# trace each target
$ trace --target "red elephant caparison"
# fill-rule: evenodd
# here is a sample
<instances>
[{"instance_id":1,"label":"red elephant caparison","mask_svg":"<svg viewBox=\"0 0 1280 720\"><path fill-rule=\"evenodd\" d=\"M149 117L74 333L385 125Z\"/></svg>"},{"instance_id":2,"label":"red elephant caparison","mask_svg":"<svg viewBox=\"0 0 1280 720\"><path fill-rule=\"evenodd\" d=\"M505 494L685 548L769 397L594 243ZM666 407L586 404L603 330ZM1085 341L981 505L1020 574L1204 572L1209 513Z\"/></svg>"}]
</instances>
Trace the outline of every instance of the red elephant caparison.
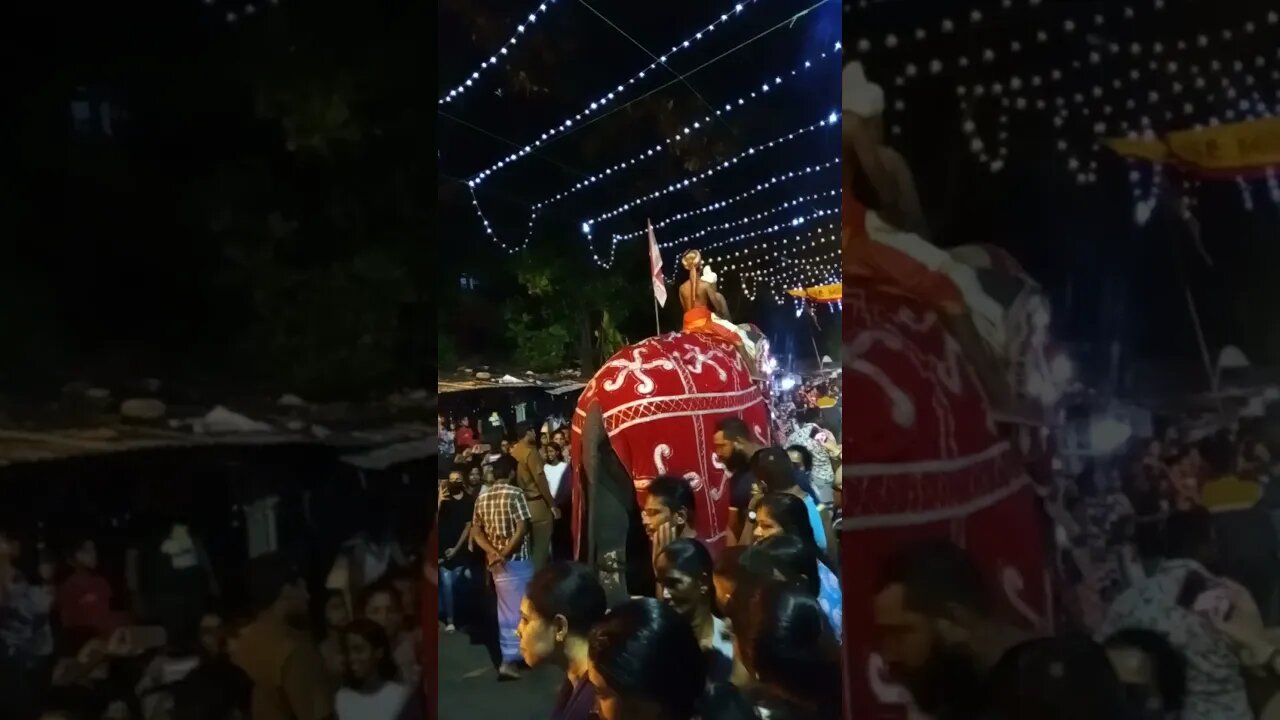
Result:
<instances>
[{"instance_id":1,"label":"red elephant caparison","mask_svg":"<svg viewBox=\"0 0 1280 720\"><path fill-rule=\"evenodd\" d=\"M671 333L625 347L608 360L583 389L572 420L571 460L575 469L574 528L577 557L602 568L617 560L624 561L633 508L644 505L648 483L661 474L687 478L696 496L695 528L700 538L716 553L728 537L730 494L725 469L714 454L713 438L718 421L729 416L742 419L764 445L770 433L768 402L735 346L699 333Z\"/></svg>"}]
</instances>

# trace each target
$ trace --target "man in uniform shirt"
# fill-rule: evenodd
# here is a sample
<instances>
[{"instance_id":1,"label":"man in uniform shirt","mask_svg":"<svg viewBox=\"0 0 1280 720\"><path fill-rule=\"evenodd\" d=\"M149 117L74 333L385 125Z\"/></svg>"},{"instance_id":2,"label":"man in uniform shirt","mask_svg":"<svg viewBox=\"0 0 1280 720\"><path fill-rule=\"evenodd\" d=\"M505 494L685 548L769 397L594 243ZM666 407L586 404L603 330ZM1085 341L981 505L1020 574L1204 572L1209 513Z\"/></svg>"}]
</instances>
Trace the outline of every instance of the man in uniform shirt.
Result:
<instances>
[{"instance_id":1,"label":"man in uniform shirt","mask_svg":"<svg viewBox=\"0 0 1280 720\"><path fill-rule=\"evenodd\" d=\"M517 427L518 442L510 448L510 456L517 461L516 484L524 493L531 516L531 558L535 572L545 566L549 560L554 521L561 515L554 503L554 496L550 489L543 466L543 459L538 450L534 423L522 422Z\"/></svg>"}]
</instances>

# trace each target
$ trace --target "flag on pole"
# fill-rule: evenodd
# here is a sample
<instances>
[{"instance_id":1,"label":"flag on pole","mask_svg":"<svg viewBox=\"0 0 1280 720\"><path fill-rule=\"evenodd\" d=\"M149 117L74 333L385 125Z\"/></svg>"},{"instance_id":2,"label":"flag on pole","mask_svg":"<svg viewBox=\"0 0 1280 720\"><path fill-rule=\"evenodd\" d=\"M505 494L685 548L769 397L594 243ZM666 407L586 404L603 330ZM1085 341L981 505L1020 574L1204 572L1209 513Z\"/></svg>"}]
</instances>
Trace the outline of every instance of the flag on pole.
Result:
<instances>
[{"instance_id":1,"label":"flag on pole","mask_svg":"<svg viewBox=\"0 0 1280 720\"><path fill-rule=\"evenodd\" d=\"M662 271L662 259L656 242L656 238L652 224L648 222L649 254L654 295L658 303L664 307L667 296L667 291Z\"/></svg>"}]
</instances>

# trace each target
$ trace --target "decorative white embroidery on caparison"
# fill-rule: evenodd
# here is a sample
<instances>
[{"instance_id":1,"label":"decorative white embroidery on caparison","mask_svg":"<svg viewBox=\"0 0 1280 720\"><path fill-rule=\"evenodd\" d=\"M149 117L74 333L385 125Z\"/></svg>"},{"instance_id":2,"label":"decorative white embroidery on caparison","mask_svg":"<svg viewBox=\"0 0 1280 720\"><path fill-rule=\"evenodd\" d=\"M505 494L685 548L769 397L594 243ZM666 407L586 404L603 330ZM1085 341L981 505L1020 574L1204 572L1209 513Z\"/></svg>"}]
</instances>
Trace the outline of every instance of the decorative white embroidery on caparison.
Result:
<instances>
[{"instance_id":1,"label":"decorative white embroidery on caparison","mask_svg":"<svg viewBox=\"0 0 1280 720\"><path fill-rule=\"evenodd\" d=\"M1018 569L1010 565L1006 565L1002 570L1001 575L1002 588L1011 606L1038 631L1043 631L1047 622L1022 596L1025 589L1025 583L1021 573Z\"/></svg>"},{"instance_id":2,"label":"decorative white embroidery on caparison","mask_svg":"<svg viewBox=\"0 0 1280 720\"><path fill-rule=\"evenodd\" d=\"M867 667L867 681L878 703L885 705L903 707L907 715L907 720L929 720L928 716L921 712L915 705L914 699L906 688L887 679L888 669L887 665L881 656L876 653L872 653L868 656Z\"/></svg>"},{"instance_id":3,"label":"decorative white embroidery on caparison","mask_svg":"<svg viewBox=\"0 0 1280 720\"><path fill-rule=\"evenodd\" d=\"M888 375L882 369L863 359L853 360L850 365L850 369L869 378L879 386L891 402L891 417L898 426L905 428L915 425L916 415L914 403L904 390L896 385Z\"/></svg>"},{"instance_id":4,"label":"decorative white embroidery on caparison","mask_svg":"<svg viewBox=\"0 0 1280 720\"><path fill-rule=\"evenodd\" d=\"M631 360L623 359L616 359L609 362L602 368L601 372L614 368L620 369L618 373L612 378L603 383L604 390L608 392L615 392L626 382L627 378L634 374L636 381L634 388L638 395L651 395L656 389L656 384L647 372L654 369L675 370L675 364L669 359L664 357L646 362L641 359L641 349L631 349Z\"/></svg>"},{"instance_id":5,"label":"decorative white embroidery on caparison","mask_svg":"<svg viewBox=\"0 0 1280 720\"><path fill-rule=\"evenodd\" d=\"M704 353L695 346L684 344L685 352L682 357L690 373L695 374L702 374L705 365L715 369L718 377L723 382L728 380L728 374L715 359L726 360L724 354L717 350L712 349Z\"/></svg>"},{"instance_id":6,"label":"decorative white embroidery on caparison","mask_svg":"<svg viewBox=\"0 0 1280 720\"><path fill-rule=\"evenodd\" d=\"M653 451L653 461L659 475L663 475L667 473L666 461L672 456L672 450L670 446L665 444L657 444Z\"/></svg>"}]
</instances>

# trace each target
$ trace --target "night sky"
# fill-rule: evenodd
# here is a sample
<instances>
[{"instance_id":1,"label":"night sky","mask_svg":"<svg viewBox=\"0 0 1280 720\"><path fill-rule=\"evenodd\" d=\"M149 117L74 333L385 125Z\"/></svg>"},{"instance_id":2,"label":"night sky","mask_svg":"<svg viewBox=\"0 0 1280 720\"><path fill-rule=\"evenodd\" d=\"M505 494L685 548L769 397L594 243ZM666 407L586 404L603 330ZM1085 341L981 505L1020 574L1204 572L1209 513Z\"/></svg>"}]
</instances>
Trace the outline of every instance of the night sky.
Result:
<instances>
[{"instance_id":1,"label":"night sky","mask_svg":"<svg viewBox=\"0 0 1280 720\"><path fill-rule=\"evenodd\" d=\"M655 222L746 192L775 175L838 157L838 126L824 127L784 145L746 157L731 169L595 224L589 246L580 225L641 195L691 177L750 148L821 120L839 109L839 6L831 1L788 23L814 2L746 2L739 14L732 3L635 3L592 5L634 40L660 56L688 37L692 46L671 55L670 67L689 76L638 100L676 77L671 71L655 68L606 107L617 111L590 125L585 118L564 135L487 177L475 192L499 242L487 237L464 182L579 111L652 63L651 57L582 4L560 0L538 16L514 47L457 99L439 107L439 235L449 239L441 259L441 276L452 280L462 274L477 277L481 290L460 296L466 319L497 315L497 307L515 291L500 244L520 247L528 234L534 253L568 253L583 260L585 272L611 272L627 278L638 300L623 329L632 341L654 333L644 236L621 241L609 270L596 264L593 254L609 262L612 234L636 234L650 217ZM808 321L797 321L794 304L777 305L773 291L756 293L754 302L743 293L740 277L725 262L758 262L751 269L772 268L776 260L759 261L764 246L838 221L838 212L756 238L724 243L745 231L838 206L838 197L830 193L773 215L663 248L664 269L669 279L685 247L704 247L738 321L756 321L784 345L811 356ZM440 9L438 95L457 85L511 35L520 20L500 2L443 2ZM839 186L838 167L781 183L727 208L704 213L657 230L660 245L712 225L736 221L796 199L833 191ZM530 206L569 188L581 180L650 149L741 96L748 96L746 104L655 154L541 210L530 234ZM827 254L826 267L834 269L837 244L792 251L795 260ZM469 349L501 354L502 342L472 334L463 343ZM678 329L680 312L672 284L662 329ZM700 41L691 37L724 14L732 17ZM833 342L839 315L820 311ZM753 100L748 95L786 75L786 82ZM809 70L790 76L808 60Z\"/></svg>"}]
</instances>

